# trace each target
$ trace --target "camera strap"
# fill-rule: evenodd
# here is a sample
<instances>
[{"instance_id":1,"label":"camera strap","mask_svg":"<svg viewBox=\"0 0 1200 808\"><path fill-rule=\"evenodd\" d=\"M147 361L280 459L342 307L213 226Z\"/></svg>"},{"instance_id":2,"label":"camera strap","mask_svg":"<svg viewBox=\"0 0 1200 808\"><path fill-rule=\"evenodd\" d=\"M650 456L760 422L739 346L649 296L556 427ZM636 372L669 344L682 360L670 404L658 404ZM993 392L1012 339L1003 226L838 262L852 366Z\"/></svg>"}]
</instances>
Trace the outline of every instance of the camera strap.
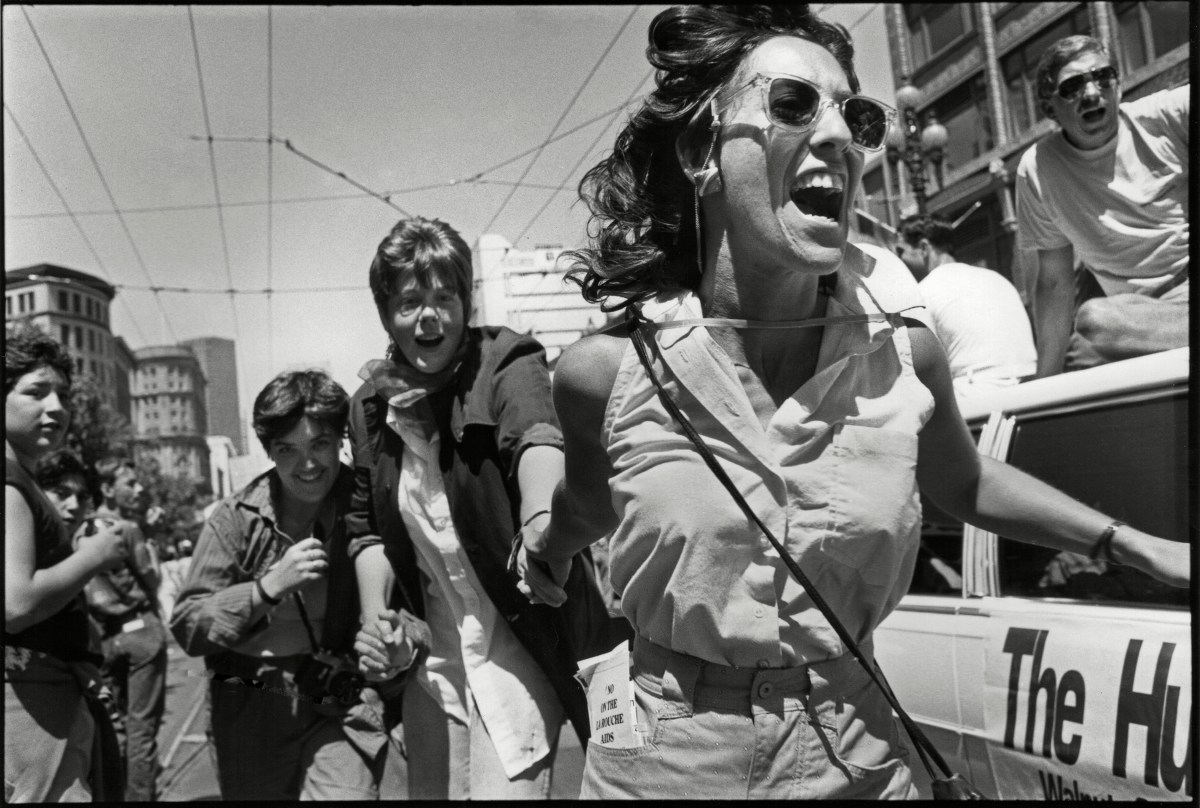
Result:
<instances>
[{"instance_id":1,"label":"camera strap","mask_svg":"<svg viewBox=\"0 0 1200 808\"><path fill-rule=\"evenodd\" d=\"M960 775L953 772L942 755L904 709L882 676L878 663L868 659L843 623L776 537L748 504L690 421L670 396L654 370L641 329L648 322L630 307L627 311L630 338L642 364L657 392L659 398L693 444L708 467L723 485L747 518L760 529L775 549L792 575L803 587L840 639L885 696L913 741L918 754L932 781L936 798L944 798L948 782L956 799L986 799ZM944 776L944 780L938 777L930 760Z\"/></svg>"}]
</instances>

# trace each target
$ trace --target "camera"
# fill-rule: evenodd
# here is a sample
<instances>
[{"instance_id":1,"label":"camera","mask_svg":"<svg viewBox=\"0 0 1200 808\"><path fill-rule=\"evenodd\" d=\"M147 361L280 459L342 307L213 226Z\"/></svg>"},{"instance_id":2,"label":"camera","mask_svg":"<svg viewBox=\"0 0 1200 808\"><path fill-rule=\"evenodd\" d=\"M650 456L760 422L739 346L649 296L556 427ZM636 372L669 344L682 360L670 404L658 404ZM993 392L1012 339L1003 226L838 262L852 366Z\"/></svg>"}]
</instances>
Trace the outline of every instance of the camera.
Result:
<instances>
[{"instance_id":1,"label":"camera","mask_svg":"<svg viewBox=\"0 0 1200 808\"><path fill-rule=\"evenodd\" d=\"M356 703L366 683L354 664L348 658L325 651L321 651L304 659L295 673L294 680L295 685L300 694L319 703L331 700L347 706Z\"/></svg>"}]
</instances>

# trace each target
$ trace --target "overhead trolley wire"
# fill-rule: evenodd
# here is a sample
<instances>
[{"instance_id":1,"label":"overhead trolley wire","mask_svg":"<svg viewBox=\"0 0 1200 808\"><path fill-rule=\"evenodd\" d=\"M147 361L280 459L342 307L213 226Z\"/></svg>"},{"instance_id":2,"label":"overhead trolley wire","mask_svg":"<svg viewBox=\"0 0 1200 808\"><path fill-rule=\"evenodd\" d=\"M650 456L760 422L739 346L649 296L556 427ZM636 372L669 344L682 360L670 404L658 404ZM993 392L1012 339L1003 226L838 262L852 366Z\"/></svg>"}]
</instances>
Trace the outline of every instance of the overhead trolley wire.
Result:
<instances>
[{"instance_id":1,"label":"overhead trolley wire","mask_svg":"<svg viewBox=\"0 0 1200 808\"><path fill-rule=\"evenodd\" d=\"M204 288L173 286L144 286L124 284L114 284L115 288L121 289L186 294L237 295L262 295L308 293L343 292L351 291L362 292L364 287L360 285L354 285L282 289L270 287L260 289L216 288Z\"/></svg>"},{"instance_id":2,"label":"overhead trolley wire","mask_svg":"<svg viewBox=\"0 0 1200 808\"><path fill-rule=\"evenodd\" d=\"M91 253L94 260L101 271L106 281L111 283L112 276L105 265L94 245L71 208L60 189L34 147L31 141L9 106L5 103L3 107L8 114L14 125L28 147L32 156L50 186L59 199L66 211L66 215L71 218L85 244ZM121 300L142 342L147 343L146 338L129 305L128 299L122 295Z\"/></svg>"},{"instance_id":3,"label":"overhead trolley wire","mask_svg":"<svg viewBox=\"0 0 1200 808\"><path fill-rule=\"evenodd\" d=\"M93 166L114 210L140 267L152 285L154 282L117 203L109 185L94 153L63 84L25 6L21 6L22 12L61 94ZM172 343L177 343L178 339L162 305L162 302L156 291L155 299L163 318L163 323Z\"/></svg>"},{"instance_id":4,"label":"overhead trolley wire","mask_svg":"<svg viewBox=\"0 0 1200 808\"><path fill-rule=\"evenodd\" d=\"M565 175L563 183L571 178L589 156L607 132L616 118L616 112L607 126L600 132L582 153L579 159ZM513 240L514 246L523 237L549 206L558 194L558 190L549 195L542 205L526 225ZM654 71L649 71L645 77L637 84L621 107L625 109L654 75ZM526 296L532 296L551 273L547 271L528 292ZM532 313L535 317L547 308L552 299L549 297ZM524 307L518 307L518 312L524 312Z\"/></svg>"},{"instance_id":5,"label":"overhead trolley wire","mask_svg":"<svg viewBox=\"0 0 1200 808\"><path fill-rule=\"evenodd\" d=\"M559 186L535 183L482 179L487 175L547 146L565 138L623 109L626 105L619 105L543 141L537 145L472 175L462 178L381 192L376 192L369 189L362 193L326 195L224 203L225 208L332 201L359 199L366 197L392 196L450 187L477 185L519 186L551 190L567 190ZM123 209L124 213L182 212L209 209L215 206L211 202L188 205L156 206ZM225 137L213 136L213 142L265 143L270 145L281 140L271 137ZM6 214L5 219L55 218L66 214L55 213ZM115 215L115 210L76 211L77 216ZM206 141L208 137L192 135L191 140Z\"/></svg>"},{"instance_id":6,"label":"overhead trolley wire","mask_svg":"<svg viewBox=\"0 0 1200 808\"><path fill-rule=\"evenodd\" d=\"M272 139L273 131L273 8L268 4L267 11L267 176L267 223L266 242L267 264L267 284L268 290L273 284L273 155L274 143ZM267 336L269 368L274 368L273 335L273 299L269 292L266 299L268 327Z\"/></svg>"},{"instance_id":7,"label":"overhead trolley wire","mask_svg":"<svg viewBox=\"0 0 1200 808\"><path fill-rule=\"evenodd\" d=\"M523 237L547 208L560 191L573 188L566 184L589 156L602 139L606 135L619 112L626 108L638 94L647 81L654 76L654 71L649 71L630 94L620 108L614 113L607 126L601 130L589 145L582 153L579 159L566 173L562 181L557 186L553 186L553 190L541 207L513 240L514 245Z\"/></svg>"},{"instance_id":8,"label":"overhead trolley wire","mask_svg":"<svg viewBox=\"0 0 1200 808\"><path fill-rule=\"evenodd\" d=\"M553 137L610 52L639 9L638 5L634 6L616 33L612 38L552 128L548 138ZM518 179L518 185L512 188L488 223L482 230L482 234L488 233L518 189L540 156L545 147L544 143L537 150Z\"/></svg>"},{"instance_id":9,"label":"overhead trolley wire","mask_svg":"<svg viewBox=\"0 0 1200 808\"><path fill-rule=\"evenodd\" d=\"M374 197L375 193L354 193L252 200L238 202L222 201L225 209L245 207L270 207L274 205L357 200ZM465 187L469 185L485 185L510 186L519 185L515 181L505 180L469 179L453 180L380 192L384 196L393 196L451 187ZM185 212L215 209L215 203L198 203L194 204L135 207L124 207L123 213L131 214ZM25 214L6 214L4 218L10 220L57 218L66 217L66 212L41 212ZM567 191L574 190L574 186L524 182L522 186L527 189ZM81 217L114 215L114 210L76 210L73 215Z\"/></svg>"},{"instance_id":10,"label":"overhead trolley wire","mask_svg":"<svg viewBox=\"0 0 1200 808\"><path fill-rule=\"evenodd\" d=\"M213 146L211 125L205 91L201 59L191 5L186 7L196 67L199 92L205 128L208 135L208 147L210 170L212 178L220 234L228 286L233 287L233 282L229 254L228 239L226 230L214 147ZM240 330L235 301L231 293L229 300L234 324L235 339L240 343Z\"/></svg>"}]
</instances>

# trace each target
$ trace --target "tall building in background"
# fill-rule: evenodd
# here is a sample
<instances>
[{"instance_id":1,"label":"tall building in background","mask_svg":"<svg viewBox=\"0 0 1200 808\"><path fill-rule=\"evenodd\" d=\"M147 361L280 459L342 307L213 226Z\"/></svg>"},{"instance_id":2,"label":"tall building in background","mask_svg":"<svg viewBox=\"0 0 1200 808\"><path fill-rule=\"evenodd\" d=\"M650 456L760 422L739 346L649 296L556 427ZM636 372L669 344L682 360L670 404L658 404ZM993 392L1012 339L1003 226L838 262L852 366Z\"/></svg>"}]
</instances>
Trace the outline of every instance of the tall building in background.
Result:
<instances>
[{"instance_id":1,"label":"tall building in background","mask_svg":"<svg viewBox=\"0 0 1200 808\"><path fill-rule=\"evenodd\" d=\"M129 392L132 367L124 341L111 333L110 307L117 290L105 281L88 273L56 265L45 263L5 272L5 322L26 318L67 347L74 359L76 375L89 375L95 382L104 401L123 417L132 420Z\"/></svg>"},{"instance_id":2,"label":"tall building in background","mask_svg":"<svg viewBox=\"0 0 1200 808\"><path fill-rule=\"evenodd\" d=\"M1187 1L1150 2L936 3L889 3L884 5L896 88L908 81L921 91L922 99L917 114L922 127L932 114L949 132L942 170L927 169L928 210L954 221L980 203L957 228L955 258L970 264L989 267L1012 279L1025 296L1036 265L1034 257L1017 251L1013 189L1018 161L1028 147L1055 129L1055 124L1043 116L1034 85L1037 61L1050 44L1069 35L1088 34L1106 43L1119 68L1124 102L1188 82L1190 66L1189 31L1193 13ZM865 208L876 217L893 225L916 209L903 168L877 156L864 173Z\"/></svg>"},{"instance_id":3,"label":"tall building in background","mask_svg":"<svg viewBox=\"0 0 1200 808\"><path fill-rule=\"evenodd\" d=\"M566 266L558 260L565 249L560 245L542 245L530 250L518 250L499 234L484 234L473 247L474 280L472 325L506 325L519 333L530 333L545 346L549 361L556 360L562 349L584 334L603 325L606 318L598 305L585 302L577 285L565 281Z\"/></svg>"},{"instance_id":4,"label":"tall building in background","mask_svg":"<svg viewBox=\"0 0 1200 808\"><path fill-rule=\"evenodd\" d=\"M188 477L207 491L211 486L207 415L205 400L205 379L198 360L189 348L182 346L153 346L135 350L136 366L133 390L135 446L138 461L143 462L148 457L156 460L162 473L172 476Z\"/></svg>"},{"instance_id":5,"label":"tall building in background","mask_svg":"<svg viewBox=\"0 0 1200 808\"><path fill-rule=\"evenodd\" d=\"M234 455L243 455L247 451L242 424L243 417L239 399L235 341L217 337L204 337L180 341L182 345L190 349L198 361L206 381L205 390L205 399L208 421L207 434L211 436L225 436L231 440Z\"/></svg>"}]
</instances>

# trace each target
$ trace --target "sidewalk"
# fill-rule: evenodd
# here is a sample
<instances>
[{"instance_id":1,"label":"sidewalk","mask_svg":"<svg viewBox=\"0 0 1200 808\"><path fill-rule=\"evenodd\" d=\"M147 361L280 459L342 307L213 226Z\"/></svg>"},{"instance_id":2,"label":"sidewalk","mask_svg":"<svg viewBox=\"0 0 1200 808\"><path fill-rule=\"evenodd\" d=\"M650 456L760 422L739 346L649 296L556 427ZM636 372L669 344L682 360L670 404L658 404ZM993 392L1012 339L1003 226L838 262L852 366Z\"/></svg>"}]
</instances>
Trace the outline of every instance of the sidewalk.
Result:
<instances>
[{"instance_id":1,"label":"sidewalk","mask_svg":"<svg viewBox=\"0 0 1200 808\"><path fill-rule=\"evenodd\" d=\"M160 760L164 766L158 782L159 801L209 801L220 800L214 757L205 735L208 719L205 703L206 678L202 659L186 657L172 637L168 647L168 671L165 715L158 739ZM568 724L561 730L558 754L552 776L551 799L577 799L582 779L583 753L576 735ZM407 800L406 765L391 754L381 788L381 799Z\"/></svg>"}]
</instances>

